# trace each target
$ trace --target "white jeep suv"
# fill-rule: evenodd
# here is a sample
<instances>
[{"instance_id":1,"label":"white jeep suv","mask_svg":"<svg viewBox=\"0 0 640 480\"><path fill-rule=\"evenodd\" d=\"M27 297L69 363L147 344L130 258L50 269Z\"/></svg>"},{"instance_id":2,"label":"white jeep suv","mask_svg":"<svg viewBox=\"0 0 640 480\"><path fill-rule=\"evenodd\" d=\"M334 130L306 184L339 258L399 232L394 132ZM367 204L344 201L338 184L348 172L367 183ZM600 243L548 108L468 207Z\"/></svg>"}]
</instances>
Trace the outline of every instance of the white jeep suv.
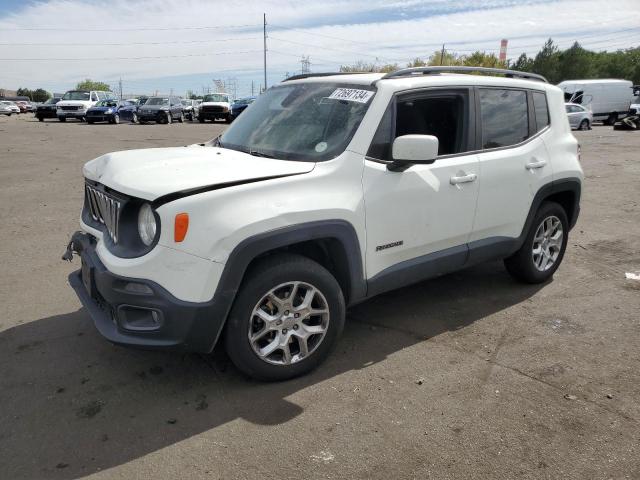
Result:
<instances>
[{"instance_id":1,"label":"white jeep suv","mask_svg":"<svg viewBox=\"0 0 640 480\"><path fill-rule=\"evenodd\" d=\"M202 102L197 107L197 117L200 123L204 123L207 120L215 121L218 120L223 120L227 123L231 123L231 103L230 96L225 93L216 93L214 94L208 94L204 96Z\"/></svg>"},{"instance_id":2,"label":"white jeep suv","mask_svg":"<svg viewBox=\"0 0 640 480\"><path fill-rule=\"evenodd\" d=\"M484 75L468 75L465 68L434 67L402 70L389 74L309 75L294 77L268 90L216 140L198 146L113 152L85 164L85 201L80 224L63 257L70 260L77 251L83 267L68 277L101 334L119 344L211 352L219 339L238 368L252 377L268 380L286 379L307 372L325 359L344 326L346 307L387 291L493 259L503 259L507 269L517 280L536 284L550 279L562 261L569 233L578 217L583 174L579 162L579 147L569 128L562 91L535 74L483 68Z\"/></svg>"}]
</instances>

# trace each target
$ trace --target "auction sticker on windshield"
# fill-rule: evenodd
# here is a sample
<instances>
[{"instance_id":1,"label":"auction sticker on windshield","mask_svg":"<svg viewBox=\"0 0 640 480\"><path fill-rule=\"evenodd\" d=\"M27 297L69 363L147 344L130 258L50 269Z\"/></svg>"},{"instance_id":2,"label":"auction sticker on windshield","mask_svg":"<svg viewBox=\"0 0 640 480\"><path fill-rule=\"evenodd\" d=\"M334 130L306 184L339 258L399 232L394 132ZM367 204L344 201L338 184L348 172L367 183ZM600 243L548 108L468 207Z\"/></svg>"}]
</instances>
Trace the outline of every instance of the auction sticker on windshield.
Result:
<instances>
[{"instance_id":1,"label":"auction sticker on windshield","mask_svg":"<svg viewBox=\"0 0 640 480\"><path fill-rule=\"evenodd\" d=\"M373 91L357 89L342 88L338 88L327 98L333 99L349 101L361 103L367 103L370 98L374 95Z\"/></svg>"}]
</instances>

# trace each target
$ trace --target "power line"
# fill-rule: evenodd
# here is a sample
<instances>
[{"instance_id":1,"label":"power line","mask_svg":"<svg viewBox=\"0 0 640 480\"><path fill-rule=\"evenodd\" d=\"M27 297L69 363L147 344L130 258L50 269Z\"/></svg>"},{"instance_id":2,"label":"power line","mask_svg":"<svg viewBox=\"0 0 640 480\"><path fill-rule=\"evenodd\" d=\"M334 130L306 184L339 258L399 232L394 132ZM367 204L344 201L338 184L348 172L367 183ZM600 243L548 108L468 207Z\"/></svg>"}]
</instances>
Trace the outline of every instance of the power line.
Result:
<instances>
[{"instance_id":1,"label":"power line","mask_svg":"<svg viewBox=\"0 0 640 480\"><path fill-rule=\"evenodd\" d=\"M190 54L176 55L150 56L128 57L109 57L69 58L0 58L0 61L92 61L115 60L136 60L157 59L178 58L215 56L224 55L236 55L261 52L263 50L249 50L247 51L217 52L217 53Z\"/></svg>"},{"instance_id":2,"label":"power line","mask_svg":"<svg viewBox=\"0 0 640 480\"><path fill-rule=\"evenodd\" d=\"M204 40L182 41L150 42L131 42L109 43L40 43L0 42L0 46L68 46L75 47L98 46L118 46L141 45L159 45L182 44L197 44L221 42L247 40L255 40L263 37L238 37L234 38L216 39Z\"/></svg>"},{"instance_id":3,"label":"power line","mask_svg":"<svg viewBox=\"0 0 640 480\"><path fill-rule=\"evenodd\" d=\"M183 27L138 27L132 26L125 28L102 28L98 27L92 28L79 28L73 27L73 32L84 31L91 32L126 31L130 32L135 31L163 31L186 30L208 30L231 29L236 29L254 27L259 27L262 25L248 24L243 25L213 26ZM70 32L69 28L32 27L16 27L14 28L0 28L0 31L59 31Z\"/></svg>"}]
</instances>

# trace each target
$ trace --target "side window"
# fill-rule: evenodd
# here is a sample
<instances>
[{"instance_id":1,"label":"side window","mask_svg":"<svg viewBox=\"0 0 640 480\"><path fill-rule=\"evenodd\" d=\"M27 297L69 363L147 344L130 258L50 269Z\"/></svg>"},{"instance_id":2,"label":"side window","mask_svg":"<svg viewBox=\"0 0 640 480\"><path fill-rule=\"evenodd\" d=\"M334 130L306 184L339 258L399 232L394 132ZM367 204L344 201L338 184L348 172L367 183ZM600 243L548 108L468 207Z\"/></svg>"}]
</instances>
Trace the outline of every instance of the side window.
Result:
<instances>
[{"instance_id":1,"label":"side window","mask_svg":"<svg viewBox=\"0 0 640 480\"><path fill-rule=\"evenodd\" d=\"M430 135L437 137L439 141L438 155L444 155L462 153L468 150L468 141L469 95L467 90L448 90L446 91L435 91L418 94L412 94L398 97L395 104L395 125L393 118L393 102L385 113L371 144L367 156L390 161L393 140L400 136L413 134Z\"/></svg>"},{"instance_id":2,"label":"side window","mask_svg":"<svg viewBox=\"0 0 640 480\"><path fill-rule=\"evenodd\" d=\"M532 94L535 113L537 132L541 131L543 129L548 126L550 122L547 102L546 98L546 94L542 92L537 92L533 91Z\"/></svg>"},{"instance_id":3,"label":"side window","mask_svg":"<svg viewBox=\"0 0 640 480\"><path fill-rule=\"evenodd\" d=\"M480 97L482 132L482 149L488 149L509 146L519 144L528 138L529 132L527 96L526 91L506 89L479 89Z\"/></svg>"},{"instance_id":4,"label":"side window","mask_svg":"<svg viewBox=\"0 0 640 480\"><path fill-rule=\"evenodd\" d=\"M91 101L99 101L99 97L98 97L96 92L91 92L91 93L90 97Z\"/></svg>"}]
</instances>

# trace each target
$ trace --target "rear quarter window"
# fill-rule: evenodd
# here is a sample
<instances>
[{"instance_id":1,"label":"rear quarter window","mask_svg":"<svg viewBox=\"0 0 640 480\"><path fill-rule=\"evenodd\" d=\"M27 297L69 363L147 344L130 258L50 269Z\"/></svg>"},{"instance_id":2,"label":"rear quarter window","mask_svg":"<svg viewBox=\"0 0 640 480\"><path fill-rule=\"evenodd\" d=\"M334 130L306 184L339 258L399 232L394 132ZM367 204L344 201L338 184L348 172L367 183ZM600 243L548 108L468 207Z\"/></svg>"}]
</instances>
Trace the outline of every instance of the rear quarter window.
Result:
<instances>
[{"instance_id":1,"label":"rear quarter window","mask_svg":"<svg viewBox=\"0 0 640 480\"><path fill-rule=\"evenodd\" d=\"M538 132L545 128L550 123L548 107L546 96L545 92L537 92L533 91L532 95L534 107L536 123L536 131Z\"/></svg>"}]
</instances>

